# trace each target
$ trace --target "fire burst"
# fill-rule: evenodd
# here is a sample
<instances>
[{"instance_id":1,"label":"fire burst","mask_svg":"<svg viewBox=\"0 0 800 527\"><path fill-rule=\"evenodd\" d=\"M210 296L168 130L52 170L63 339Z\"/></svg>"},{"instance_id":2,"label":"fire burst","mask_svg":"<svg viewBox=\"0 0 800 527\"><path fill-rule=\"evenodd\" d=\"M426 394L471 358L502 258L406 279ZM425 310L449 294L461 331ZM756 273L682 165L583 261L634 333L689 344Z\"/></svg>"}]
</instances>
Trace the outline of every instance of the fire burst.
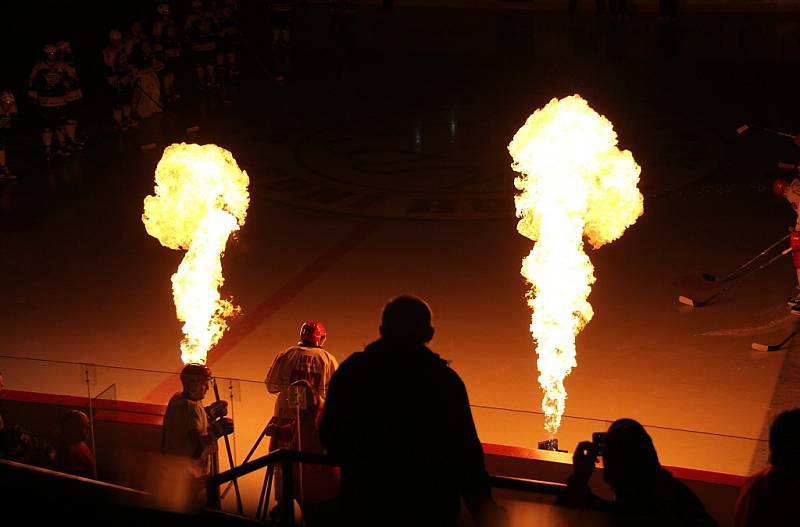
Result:
<instances>
[{"instance_id":1,"label":"fire burst","mask_svg":"<svg viewBox=\"0 0 800 527\"><path fill-rule=\"evenodd\" d=\"M230 152L215 145L182 144L167 146L156 168L155 181L155 194L145 197L142 219L149 234L171 249L187 251L172 279L173 295L178 319L184 323L182 329L184 337L181 343L181 357L183 362L205 364L208 350L218 342L227 327L225 319L239 310L229 300L221 299L218 289L224 281L221 260L229 236L244 224L249 201L247 173L241 170Z\"/></svg>"},{"instance_id":2,"label":"fire burst","mask_svg":"<svg viewBox=\"0 0 800 527\"><path fill-rule=\"evenodd\" d=\"M531 285L526 301L532 310L531 333L536 344L538 381L543 391L542 408L545 414L545 430L553 437L558 429L565 409L566 395L564 379L576 365L575 337L592 318L593 310L587 299L595 280L592 264L584 251L583 235L595 249L618 238L643 212L643 197L637 187L641 170L630 152L617 149L617 137L611 122L591 109L586 101L576 94L559 100L554 98L544 107L534 112L517 132L508 147L513 160L512 168L520 174L513 183L520 192L515 198L518 232L536 242L528 256L523 259L521 273Z\"/></svg>"}]
</instances>

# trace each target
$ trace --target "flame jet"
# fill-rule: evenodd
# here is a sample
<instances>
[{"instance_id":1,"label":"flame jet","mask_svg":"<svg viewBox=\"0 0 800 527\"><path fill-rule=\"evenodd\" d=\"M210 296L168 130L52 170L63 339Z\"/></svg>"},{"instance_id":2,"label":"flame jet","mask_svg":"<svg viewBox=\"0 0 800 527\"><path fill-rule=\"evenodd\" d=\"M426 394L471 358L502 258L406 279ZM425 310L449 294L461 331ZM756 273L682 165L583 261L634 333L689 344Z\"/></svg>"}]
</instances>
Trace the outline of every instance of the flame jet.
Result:
<instances>
[{"instance_id":1,"label":"flame jet","mask_svg":"<svg viewBox=\"0 0 800 527\"><path fill-rule=\"evenodd\" d=\"M239 310L229 300L221 299L218 289L224 282L221 259L229 236L244 224L249 203L249 176L240 169L230 152L213 144L203 145L181 143L168 146L157 166L155 176L155 193L145 198L142 218L147 232L171 249L187 251L172 279L173 295L178 319L183 322L184 337L181 343L181 358L184 364L191 363L205 364L208 352L220 339L227 327L225 319Z\"/></svg>"},{"instance_id":2,"label":"flame jet","mask_svg":"<svg viewBox=\"0 0 800 527\"><path fill-rule=\"evenodd\" d=\"M593 267L584 249L584 235L594 249L618 238L643 212L643 197L637 187L641 170L629 151L620 151L617 147L617 136L610 121L597 113L578 94L558 100L554 98L543 108L536 110L517 132L508 147L513 160L512 168L520 174L513 182L520 192L515 198L518 232L535 242L533 249L522 261L521 273L530 285L527 302L532 311L530 330L536 345L539 384L543 390L542 409L545 414L545 430L552 438L559 428L566 401L564 379L576 365L575 337L593 317L592 307L587 300L594 282Z\"/></svg>"}]
</instances>

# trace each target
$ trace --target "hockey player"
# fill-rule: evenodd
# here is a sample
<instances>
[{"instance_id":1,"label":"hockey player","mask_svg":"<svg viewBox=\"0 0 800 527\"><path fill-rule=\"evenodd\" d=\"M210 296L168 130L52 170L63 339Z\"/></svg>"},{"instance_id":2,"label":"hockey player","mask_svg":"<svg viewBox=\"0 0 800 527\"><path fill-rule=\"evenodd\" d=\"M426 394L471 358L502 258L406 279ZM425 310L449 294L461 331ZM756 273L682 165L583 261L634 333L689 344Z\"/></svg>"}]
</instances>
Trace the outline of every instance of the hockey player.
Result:
<instances>
[{"instance_id":1,"label":"hockey player","mask_svg":"<svg viewBox=\"0 0 800 527\"><path fill-rule=\"evenodd\" d=\"M79 102L83 96L79 80L75 66L74 58L70 42L66 41L61 41L56 45L59 53L59 58L65 68L66 74L64 81L65 87L65 103L64 110L65 124L64 128L66 143L75 149L82 150L84 146L83 142L78 139L76 135L78 120L78 112Z\"/></svg>"},{"instance_id":2,"label":"hockey player","mask_svg":"<svg viewBox=\"0 0 800 527\"><path fill-rule=\"evenodd\" d=\"M790 313L800 317L800 180L796 177L790 182L783 178L776 179L773 184L773 190L775 194L785 197L792 206L798 215L795 227L790 236L790 246L792 250L792 259L796 270L796 274L798 282L796 294L789 298L787 302L790 307Z\"/></svg>"},{"instance_id":3,"label":"hockey player","mask_svg":"<svg viewBox=\"0 0 800 527\"><path fill-rule=\"evenodd\" d=\"M192 6L193 12L187 17L185 30L190 43L194 65L199 85L202 90L208 87L217 87L215 70L216 68L217 36L216 21L214 13L206 10L202 0L192 0Z\"/></svg>"},{"instance_id":4,"label":"hockey player","mask_svg":"<svg viewBox=\"0 0 800 527\"><path fill-rule=\"evenodd\" d=\"M270 0L270 18L272 29L272 46L274 77L276 81L280 82L284 80L290 71L290 65L291 25L292 27L295 11L295 5L294 0Z\"/></svg>"},{"instance_id":5,"label":"hockey player","mask_svg":"<svg viewBox=\"0 0 800 527\"><path fill-rule=\"evenodd\" d=\"M159 18L154 24L152 32L153 42L153 51L156 58L164 65L159 72L162 90L167 101L180 101L180 96L175 90L175 73L178 61L181 55L181 43L177 25L171 16L171 8L169 4L163 3L157 7Z\"/></svg>"},{"instance_id":6,"label":"hockey player","mask_svg":"<svg viewBox=\"0 0 800 527\"><path fill-rule=\"evenodd\" d=\"M338 365L337 359L322 347L326 339L326 329L320 321L310 320L302 325L298 344L287 349L277 355L270 368L265 381L268 391L279 395L275 401L274 416L267 431L272 435L270 450L278 448L291 448L294 434L297 430L292 430L296 415L296 411L290 398L293 393L291 386L303 381L310 391L316 405L323 405L330 379ZM276 490L281 488L279 470L276 474ZM282 491L276 491L276 499L283 500Z\"/></svg>"},{"instance_id":7,"label":"hockey player","mask_svg":"<svg viewBox=\"0 0 800 527\"><path fill-rule=\"evenodd\" d=\"M0 92L0 179L15 179L16 177L10 171L6 165L6 157L5 146L9 138L12 122L17 113L17 108L14 96L11 92L5 91ZM0 381L0 390L3 384Z\"/></svg>"},{"instance_id":8,"label":"hockey player","mask_svg":"<svg viewBox=\"0 0 800 527\"><path fill-rule=\"evenodd\" d=\"M154 22L152 30L152 35L154 42L154 51L159 51L159 42L167 26L175 25L175 22L171 14L171 6L167 3L162 3L157 6L156 10L159 18Z\"/></svg>"},{"instance_id":9,"label":"hockey player","mask_svg":"<svg viewBox=\"0 0 800 527\"><path fill-rule=\"evenodd\" d=\"M217 64L218 68L222 74L226 75L229 80L235 79L238 75L237 62L238 50L241 38L238 17L238 3L234 0L226 0L225 6L220 9L217 15L220 39L219 46L217 52Z\"/></svg>"},{"instance_id":10,"label":"hockey player","mask_svg":"<svg viewBox=\"0 0 800 527\"><path fill-rule=\"evenodd\" d=\"M113 104L112 117L117 127L121 130L126 130L130 127L138 124L131 116L133 74L128 64L128 52L122 42L122 36L119 30L114 29L109 32L109 42L103 51L103 58L106 71L106 81L111 90Z\"/></svg>"},{"instance_id":11,"label":"hockey player","mask_svg":"<svg viewBox=\"0 0 800 527\"><path fill-rule=\"evenodd\" d=\"M35 65L32 70L29 82L28 96L31 101L38 109L42 125L41 134L45 158L50 161L52 154L53 135L56 137L56 153L61 157L67 157L71 154L65 146L64 128L65 124L64 113L66 90L65 84L67 73L65 66L58 59L58 51L55 45L48 44L43 47L43 60Z\"/></svg>"}]
</instances>

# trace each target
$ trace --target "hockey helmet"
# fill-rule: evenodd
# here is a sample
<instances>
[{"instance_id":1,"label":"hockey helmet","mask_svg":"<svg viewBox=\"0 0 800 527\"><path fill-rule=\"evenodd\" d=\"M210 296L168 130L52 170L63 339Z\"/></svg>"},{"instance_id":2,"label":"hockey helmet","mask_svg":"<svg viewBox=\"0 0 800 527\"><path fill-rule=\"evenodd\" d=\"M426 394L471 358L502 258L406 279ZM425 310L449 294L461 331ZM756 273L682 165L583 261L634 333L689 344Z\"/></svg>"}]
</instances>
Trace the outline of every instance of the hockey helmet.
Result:
<instances>
[{"instance_id":1,"label":"hockey helmet","mask_svg":"<svg viewBox=\"0 0 800 527\"><path fill-rule=\"evenodd\" d=\"M112 41L121 41L122 37L122 36L121 32L117 29L113 29L109 31L108 39Z\"/></svg>"},{"instance_id":2,"label":"hockey helmet","mask_svg":"<svg viewBox=\"0 0 800 527\"><path fill-rule=\"evenodd\" d=\"M12 105L15 103L15 99L13 94L11 92L7 91L2 91L4 92L0 92L0 103L4 104L5 105Z\"/></svg>"},{"instance_id":3,"label":"hockey helmet","mask_svg":"<svg viewBox=\"0 0 800 527\"><path fill-rule=\"evenodd\" d=\"M58 49L55 45L51 44L45 44L42 49L43 54L47 60L55 60L57 56Z\"/></svg>"},{"instance_id":4,"label":"hockey helmet","mask_svg":"<svg viewBox=\"0 0 800 527\"><path fill-rule=\"evenodd\" d=\"M163 16L169 15L171 11L171 8L169 4L165 3L162 3L157 6L157 13Z\"/></svg>"},{"instance_id":5,"label":"hockey helmet","mask_svg":"<svg viewBox=\"0 0 800 527\"><path fill-rule=\"evenodd\" d=\"M789 181L783 178L778 178L773 181L772 188L773 192L777 195L784 195L789 186Z\"/></svg>"},{"instance_id":6,"label":"hockey helmet","mask_svg":"<svg viewBox=\"0 0 800 527\"><path fill-rule=\"evenodd\" d=\"M300 342L310 344L314 346L322 346L326 338L327 334L325 326L320 321L314 320L308 320L302 326L300 332Z\"/></svg>"}]
</instances>

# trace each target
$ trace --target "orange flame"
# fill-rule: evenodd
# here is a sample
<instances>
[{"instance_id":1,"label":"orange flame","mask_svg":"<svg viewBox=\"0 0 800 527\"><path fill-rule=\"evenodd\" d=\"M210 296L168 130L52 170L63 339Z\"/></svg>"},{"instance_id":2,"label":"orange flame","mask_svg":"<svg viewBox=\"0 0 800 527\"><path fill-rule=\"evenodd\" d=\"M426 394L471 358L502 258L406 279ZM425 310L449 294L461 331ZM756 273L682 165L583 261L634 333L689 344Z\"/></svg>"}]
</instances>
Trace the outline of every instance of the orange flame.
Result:
<instances>
[{"instance_id":1,"label":"orange flame","mask_svg":"<svg viewBox=\"0 0 800 527\"><path fill-rule=\"evenodd\" d=\"M155 194L145 197L142 220L148 233L168 248L187 251L172 279L173 295L178 319L184 323L182 329L184 337L181 343L181 358L183 362L205 364L208 351L219 341L227 327L225 319L239 310L229 300L221 299L218 289L224 282L221 259L229 236L244 224L249 201L249 177L239 167L230 152L215 145L181 144L167 146L156 168L155 181Z\"/></svg>"},{"instance_id":2,"label":"orange flame","mask_svg":"<svg viewBox=\"0 0 800 527\"><path fill-rule=\"evenodd\" d=\"M518 232L536 242L528 256L523 259L521 273L531 286L526 300L532 311L530 330L536 345L539 384L543 391L542 408L545 414L545 430L553 437L560 425L566 402L564 379L576 365L575 337L593 317L593 310L587 299L595 279L591 262L583 249L583 235L595 249L618 238L643 212L643 197L637 187L641 170L630 152L617 149L617 137L611 122L591 109L586 101L576 94L559 100L554 98L545 107L535 111L515 135L508 147L513 160L512 168L520 174L513 183L520 192L515 198Z\"/></svg>"}]
</instances>

